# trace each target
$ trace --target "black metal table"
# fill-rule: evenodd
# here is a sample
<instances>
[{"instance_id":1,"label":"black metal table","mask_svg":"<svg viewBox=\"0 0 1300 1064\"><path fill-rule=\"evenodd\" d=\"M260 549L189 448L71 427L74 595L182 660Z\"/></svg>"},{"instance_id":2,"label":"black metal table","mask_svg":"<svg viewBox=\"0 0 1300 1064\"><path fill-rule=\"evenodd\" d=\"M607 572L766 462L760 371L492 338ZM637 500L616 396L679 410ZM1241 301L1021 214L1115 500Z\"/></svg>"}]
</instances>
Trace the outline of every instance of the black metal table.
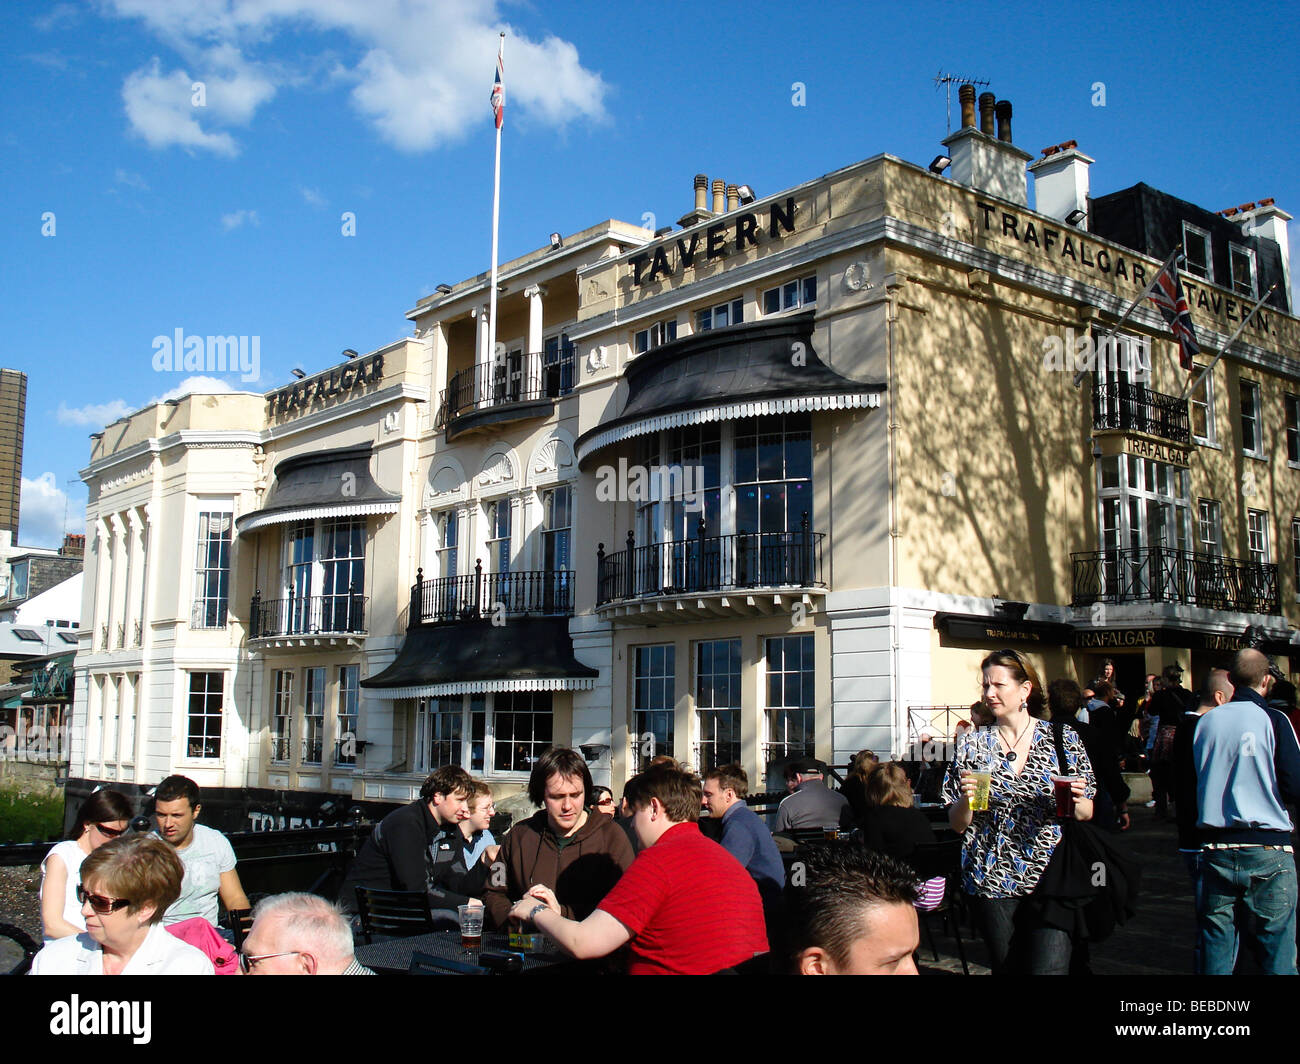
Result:
<instances>
[{"instance_id":1,"label":"black metal table","mask_svg":"<svg viewBox=\"0 0 1300 1064\"><path fill-rule=\"evenodd\" d=\"M407 974L413 955L418 952L448 960L477 965L476 952L462 948L459 930L442 930L411 937L390 939L358 947L355 952L356 960L380 974ZM534 974L576 965L574 959L551 947L551 951L539 953L523 953L523 974ZM510 952L506 933L484 933L482 950L490 952Z\"/></svg>"}]
</instances>

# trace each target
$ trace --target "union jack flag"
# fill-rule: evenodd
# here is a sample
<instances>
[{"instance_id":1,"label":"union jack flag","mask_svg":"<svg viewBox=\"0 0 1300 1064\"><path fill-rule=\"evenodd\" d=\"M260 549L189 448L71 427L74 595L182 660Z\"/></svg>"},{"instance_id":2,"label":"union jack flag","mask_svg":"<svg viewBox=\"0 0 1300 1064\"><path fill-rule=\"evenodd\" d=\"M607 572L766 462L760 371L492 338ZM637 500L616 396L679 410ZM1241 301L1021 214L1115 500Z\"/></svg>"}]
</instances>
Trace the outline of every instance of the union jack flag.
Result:
<instances>
[{"instance_id":1,"label":"union jack flag","mask_svg":"<svg viewBox=\"0 0 1300 1064\"><path fill-rule=\"evenodd\" d=\"M1177 263L1182 257L1178 256L1166 264L1156 278L1149 298L1162 314L1179 345L1179 357L1182 368L1192 371L1194 358L1200 351L1187 304L1177 272Z\"/></svg>"},{"instance_id":2,"label":"union jack flag","mask_svg":"<svg viewBox=\"0 0 1300 1064\"><path fill-rule=\"evenodd\" d=\"M490 99L491 104L495 119L495 126L498 130L502 128L504 115L505 97L503 79L503 56L499 50L495 77Z\"/></svg>"}]
</instances>

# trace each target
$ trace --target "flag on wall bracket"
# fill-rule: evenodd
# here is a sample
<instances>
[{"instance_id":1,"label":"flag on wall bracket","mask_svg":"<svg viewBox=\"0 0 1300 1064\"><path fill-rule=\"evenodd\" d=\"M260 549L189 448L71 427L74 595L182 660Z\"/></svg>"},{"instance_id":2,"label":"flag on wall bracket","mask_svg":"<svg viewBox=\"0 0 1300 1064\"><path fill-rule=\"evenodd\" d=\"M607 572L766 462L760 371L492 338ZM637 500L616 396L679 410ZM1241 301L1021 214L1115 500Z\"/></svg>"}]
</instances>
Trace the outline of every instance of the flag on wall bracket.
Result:
<instances>
[{"instance_id":1,"label":"flag on wall bracket","mask_svg":"<svg viewBox=\"0 0 1300 1064\"><path fill-rule=\"evenodd\" d=\"M1191 372L1195 357L1200 351L1188 307L1177 271L1177 263L1183 258L1180 254L1172 261L1167 262L1155 279L1148 298L1161 313L1179 346L1179 360L1182 368Z\"/></svg>"}]
</instances>

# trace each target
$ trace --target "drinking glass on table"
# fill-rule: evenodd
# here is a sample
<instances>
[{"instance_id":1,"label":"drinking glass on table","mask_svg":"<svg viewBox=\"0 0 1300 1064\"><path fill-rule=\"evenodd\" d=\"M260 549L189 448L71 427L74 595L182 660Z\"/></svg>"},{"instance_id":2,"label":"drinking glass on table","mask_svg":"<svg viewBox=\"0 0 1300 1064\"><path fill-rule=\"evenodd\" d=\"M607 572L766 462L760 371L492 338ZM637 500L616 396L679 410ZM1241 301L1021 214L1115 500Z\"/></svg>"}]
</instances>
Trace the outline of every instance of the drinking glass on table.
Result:
<instances>
[{"instance_id":1,"label":"drinking glass on table","mask_svg":"<svg viewBox=\"0 0 1300 1064\"><path fill-rule=\"evenodd\" d=\"M460 928L462 949L467 953L471 953L482 946L482 939L484 916L484 906L467 904L458 906L458 913Z\"/></svg>"}]
</instances>

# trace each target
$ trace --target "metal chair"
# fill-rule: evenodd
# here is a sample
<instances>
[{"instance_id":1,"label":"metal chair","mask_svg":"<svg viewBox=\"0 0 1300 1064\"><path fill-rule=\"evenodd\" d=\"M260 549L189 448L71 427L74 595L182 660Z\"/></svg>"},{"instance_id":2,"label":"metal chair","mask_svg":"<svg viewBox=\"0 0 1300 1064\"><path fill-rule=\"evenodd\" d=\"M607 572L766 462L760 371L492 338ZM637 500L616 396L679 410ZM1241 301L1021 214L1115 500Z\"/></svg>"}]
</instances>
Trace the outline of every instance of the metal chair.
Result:
<instances>
[{"instance_id":1,"label":"metal chair","mask_svg":"<svg viewBox=\"0 0 1300 1064\"><path fill-rule=\"evenodd\" d=\"M228 925L233 934L234 946L237 952L242 950L242 944L251 929L253 922L252 909L236 909L227 911L227 919Z\"/></svg>"},{"instance_id":2,"label":"metal chair","mask_svg":"<svg viewBox=\"0 0 1300 1064\"><path fill-rule=\"evenodd\" d=\"M941 930L951 929L964 974L969 974L961 932L961 914L957 911L963 904L960 889L960 865L962 842L960 836L938 842L917 845L907 863L912 867L921 882L942 876L946 879L943 901L933 911L916 910L920 924L936 963L940 959L932 927L933 918L939 918Z\"/></svg>"},{"instance_id":3,"label":"metal chair","mask_svg":"<svg viewBox=\"0 0 1300 1064\"><path fill-rule=\"evenodd\" d=\"M357 910L365 943L371 945L374 935L397 938L423 934L436 929L430 912L426 895L421 892L404 892L356 886Z\"/></svg>"}]
</instances>

